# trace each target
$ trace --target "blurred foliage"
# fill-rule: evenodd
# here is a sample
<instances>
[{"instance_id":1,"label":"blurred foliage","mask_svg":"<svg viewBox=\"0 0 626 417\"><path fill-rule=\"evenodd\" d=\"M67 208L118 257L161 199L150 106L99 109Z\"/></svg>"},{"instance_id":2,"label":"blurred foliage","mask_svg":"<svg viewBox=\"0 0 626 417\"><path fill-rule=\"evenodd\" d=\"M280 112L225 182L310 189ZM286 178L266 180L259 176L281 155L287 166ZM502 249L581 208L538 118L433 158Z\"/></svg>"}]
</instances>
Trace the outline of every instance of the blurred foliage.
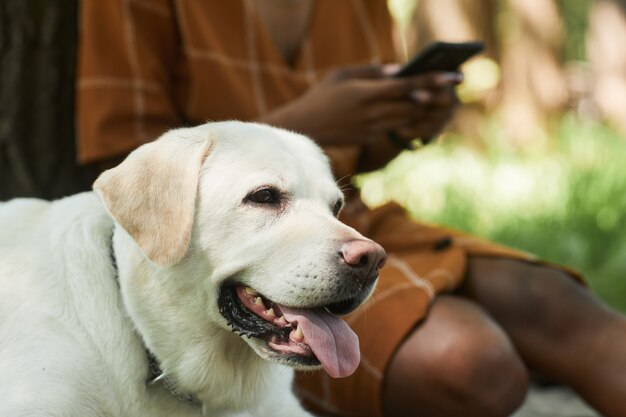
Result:
<instances>
[{"instance_id":1,"label":"blurred foliage","mask_svg":"<svg viewBox=\"0 0 626 417\"><path fill-rule=\"evenodd\" d=\"M509 148L500 127L492 120L484 127L482 149L468 145L466 138L448 133L439 145L429 146L419 151L403 153L384 170L358 177L356 183L362 188L365 201L374 207L392 199L406 207L411 214L422 221L441 224L536 254L544 259L573 267L584 274L594 291L612 305L626 313L626 171L623 166L626 156L626 141L616 133L600 123L582 121L573 115L565 115L555 128L553 140L539 148L521 150Z\"/></svg>"},{"instance_id":2,"label":"blurred foliage","mask_svg":"<svg viewBox=\"0 0 626 417\"><path fill-rule=\"evenodd\" d=\"M404 205L411 214L422 221L437 223L537 254L546 260L570 266L583 272L595 292L615 307L626 313L626 173L623 165L626 160L626 139L604 124L588 120L601 117L594 101L596 97L589 67L579 63L587 60L588 14L594 0L555 0L566 34L558 48L562 52L555 58L568 68L569 107L585 117L575 116L573 110L567 110L553 125L546 115L545 140L524 141L526 148L512 144L510 126L501 125L502 102L492 93L502 87L502 62L485 58L475 59L462 68L467 79L458 91L461 99L469 107L472 103L489 102L488 110L474 116L468 135L447 134L439 145L429 146L417 152L404 152L384 170L356 178L367 204L375 206L392 199ZM511 18L508 0L494 0L496 36L499 40L521 28ZM388 0L400 27L410 24L410 18L419 0ZM499 46L509 48L518 44L509 42ZM536 114L544 114L544 109L538 106ZM538 62L533 74L542 69ZM526 82L523 77L516 82Z\"/></svg>"}]
</instances>

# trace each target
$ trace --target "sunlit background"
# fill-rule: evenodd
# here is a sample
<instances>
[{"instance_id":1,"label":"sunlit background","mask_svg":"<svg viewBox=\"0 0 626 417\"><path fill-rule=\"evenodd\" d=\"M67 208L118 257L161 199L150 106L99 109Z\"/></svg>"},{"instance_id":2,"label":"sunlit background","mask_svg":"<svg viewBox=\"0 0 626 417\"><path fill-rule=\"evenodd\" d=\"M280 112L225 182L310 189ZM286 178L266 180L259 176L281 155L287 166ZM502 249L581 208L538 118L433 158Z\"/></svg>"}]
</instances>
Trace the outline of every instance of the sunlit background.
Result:
<instances>
[{"instance_id":1,"label":"sunlit background","mask_svg":"<svg viewBox=\"0 0 626 417\"><path fill-rule=\"evenodd\" d=\"M615 0L498 0L388 0L398 23L398 44L404 61L432 39L455 41L482 39L488 44L488 51L463 67L466 79L459 92L463 105L456 118L436 144L403 154L382 171L363 175L356 179L368 204L376 206L393 199L405 206L413 216L421 220L453 227L537 254L550 261L566 264L583 272L594 291L614 306L626 311L626 4Z\"/></svg>"}]
</instances>

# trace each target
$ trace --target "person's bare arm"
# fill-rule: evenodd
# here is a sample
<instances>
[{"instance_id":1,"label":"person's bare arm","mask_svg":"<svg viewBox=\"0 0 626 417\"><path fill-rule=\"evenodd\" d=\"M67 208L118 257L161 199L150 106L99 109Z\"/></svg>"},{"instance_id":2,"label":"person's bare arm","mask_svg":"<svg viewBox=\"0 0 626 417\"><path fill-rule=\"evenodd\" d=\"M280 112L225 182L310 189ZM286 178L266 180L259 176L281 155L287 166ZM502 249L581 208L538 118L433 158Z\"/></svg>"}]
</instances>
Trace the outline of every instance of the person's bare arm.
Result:
<instances>
[{"instance_id":1,"label":"person's bare arm","mask_svg":"<svg viewBox=\"0 0 626 417\"><path fill-rule=\"evenodd\" d=\"M449 119L457 102L453 87L461 81L459 73L437 73L414 77L398 78L389 77L381 66L370 66L345 69L334 71L296 100L273 111L259 120L266 123L304 133L312 137L322 146L361 145L365 151L363 169L372 169L383 165L403 150L386 138L387 133L393 131L404 141L408 142L415 138L430 138L440 130Z\"/></svg>"}]
</instances>

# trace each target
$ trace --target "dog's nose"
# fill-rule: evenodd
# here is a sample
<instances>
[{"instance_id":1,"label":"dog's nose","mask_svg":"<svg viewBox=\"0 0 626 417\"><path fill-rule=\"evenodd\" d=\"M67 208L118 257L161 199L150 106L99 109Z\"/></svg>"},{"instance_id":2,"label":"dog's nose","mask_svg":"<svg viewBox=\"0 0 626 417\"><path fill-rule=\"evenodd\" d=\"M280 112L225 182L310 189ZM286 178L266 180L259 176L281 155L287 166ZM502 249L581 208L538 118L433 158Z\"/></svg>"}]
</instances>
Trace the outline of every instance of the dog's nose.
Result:
<instances>
[{"instance_id":1,"label":"dog's nose","mask_svg":"<svg viewBox=\"0 0 626 417\"><path fill-rule=\"evenodd\" d=\"M340 249L341 256L347 265L362 270L369 275L378 269L382 268L385 263L387 255L384 249L377 243L369 240L357 239L344 242Z\"/></svg>"}]
</instances>

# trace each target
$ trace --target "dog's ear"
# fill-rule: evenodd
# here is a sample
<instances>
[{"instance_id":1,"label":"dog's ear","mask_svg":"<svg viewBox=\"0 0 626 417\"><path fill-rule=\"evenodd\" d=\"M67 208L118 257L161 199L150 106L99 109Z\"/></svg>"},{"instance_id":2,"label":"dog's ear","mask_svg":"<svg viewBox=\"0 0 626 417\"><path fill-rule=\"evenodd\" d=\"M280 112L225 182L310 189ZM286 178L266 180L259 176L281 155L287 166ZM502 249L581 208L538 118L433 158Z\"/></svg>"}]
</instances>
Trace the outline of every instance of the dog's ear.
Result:
<instances>
[{"instance_id":1,"label":"dog's ear","mask_svg":"<svg viewBox=\"0 0 626 417\"><path fill-rule=\"evenodd\" d=\"M183 258L190 242L200 170L206 157L212 149L212 138L199 139L192 137L179 137L173 130L156 141L143 145L135 150L118 166L102 173L95 182L93 187L112 216L136 242L146 256L155 263L164 266L176 264Z\"/></svg>"}]
</instances>

